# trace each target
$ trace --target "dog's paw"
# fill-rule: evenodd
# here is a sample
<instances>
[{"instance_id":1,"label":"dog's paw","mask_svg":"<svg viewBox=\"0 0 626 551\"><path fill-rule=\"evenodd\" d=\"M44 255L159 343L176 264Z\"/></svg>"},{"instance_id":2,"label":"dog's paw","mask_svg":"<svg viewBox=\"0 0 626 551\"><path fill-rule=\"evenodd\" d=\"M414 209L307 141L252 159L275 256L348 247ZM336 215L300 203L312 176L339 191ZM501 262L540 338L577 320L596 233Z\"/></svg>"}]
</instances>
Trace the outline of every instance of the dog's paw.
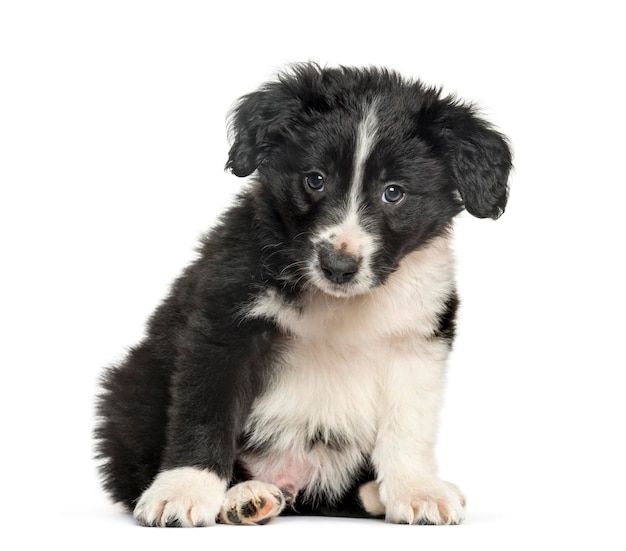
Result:
<instances>
[{"instance_id":1,"label":"dog's paw","mask_svg":"<svg viewBox=\"0 0 626 551\"><path fill-rule=\"evenodd\" d=\"M157 476L152 484L141 496L135 508L133 515L140 524L147 526L178 526L182 527L205 526L215 524L225 494L227 483L212 472L191 467L183 467L162 472Z\"/></svg>"},{"instance_id":2,"label":"dog's paw","mask_svg":"<svg viewBox=\"0 0 626 551\"><path fill-rule=\"evenodd\" d=\"M219 515L219 522L226 524L238 524L257 525L264 524L281 513L285 506L286 500L280 489L274 485L253 480L234 485L227 493Z\"/></svg>"},{"instance_id":3,"label":"dog's paw","mask_svg":"<svg viewBox=\"0 0 626 551\"><path fill-rule=\"evenodd\" d=\"M384 484L381 488L381 500L385 505L385 520L392 523L403 524L444 525L452 525L461 523L465 515L465 498L458 488L453 484L437 479L431 479L420 482L409 493L405 490L395 494L385 491Z\"/></svg>"}]
</instances>

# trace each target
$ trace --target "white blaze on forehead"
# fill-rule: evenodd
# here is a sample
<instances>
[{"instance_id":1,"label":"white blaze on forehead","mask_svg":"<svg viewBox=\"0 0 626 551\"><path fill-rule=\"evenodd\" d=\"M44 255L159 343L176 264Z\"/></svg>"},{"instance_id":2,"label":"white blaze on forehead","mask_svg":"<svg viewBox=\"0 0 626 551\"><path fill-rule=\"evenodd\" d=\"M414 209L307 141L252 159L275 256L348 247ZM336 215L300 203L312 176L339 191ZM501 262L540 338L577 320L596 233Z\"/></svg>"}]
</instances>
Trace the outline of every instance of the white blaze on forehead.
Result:
<instances>
[{"instance_id":1,"label":"white blaze on forehead","mask_svg":"<svg viewBox=\"0 0 626 551\"><path fill-rule=\"evenodd\" d=\"M312 239L314 245L326 242L337 250L359 259L359 270L344 292L350 294L369 291L375 282L373 267L373 258L380 245L378 237L364 225L362 207L363 198L362 193L366 164L376 144L378 129L378 119L376 113L376 101L365 106L363 117L357 128L351 179L345 203L338 208L334 214L335 222L330 225L319 229ZM313 283L323 290L343 296L335 287L330 287L320 270L318 257L316 252L310 260L310 278Z\"/></svg>"},{"instance_id":2,"label":"white blaze on forehead","mask_svg":"<svg viewBox=\"0 0 626 551\"><path fill-rule=\"evenodd\" d=\"M376 104L373 103L368 106L363 118L359 124L357 131L353 170L350 188L349 201L349 211L357 211L367 161L370 156L376 142L378 123L378 119L376 113Z\"/></svg>"},{"instance_id":3,"label":"white blaze on forehead","mask_svg":"<svg viewBox=\"0 0 626 551\"><path fill-rule=\"evenodd\" d=\"M376 248L375 237L365 230L362 223L360 209L362 199L361 192L363 185L366 164L376 144L378 121L376 110L376 103L373 102L365 108L363 117L359 124L357 129L352 176L345 211L341 222L327 230L321 237L332 243L338 249L350 254L361 257L367 261Z\"/></svg>"}]
</instances>

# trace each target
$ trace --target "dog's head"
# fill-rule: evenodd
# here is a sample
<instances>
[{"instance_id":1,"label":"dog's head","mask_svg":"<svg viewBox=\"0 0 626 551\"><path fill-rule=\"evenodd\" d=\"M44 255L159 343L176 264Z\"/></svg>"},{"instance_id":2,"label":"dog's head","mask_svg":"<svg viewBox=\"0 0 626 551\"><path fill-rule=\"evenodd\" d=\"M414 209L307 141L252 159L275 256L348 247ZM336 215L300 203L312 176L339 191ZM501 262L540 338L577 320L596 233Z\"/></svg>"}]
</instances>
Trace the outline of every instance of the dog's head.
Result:
<instances>
[{"instance_id":1,"label":"dog's head","mask_svg":"<svg viewBox=\"0 0 626 551\"><path fill-rule=\"evenodd\" d=\"M385 280L407 253L412 252L448 230L452 218L464 208L479 218L497 218L503 213L507 200L511 153L504 137L475 115L474 109L417 82L406 81L393 72L378 69L322 68L311 63L297 66L255 92L243 97L234 109L231 124L232 144L227 165L236 176L248 176L256 171L256 181L263 190L261 199L264 221L271 226L283 249L282 264L275 269L287 281L310 284L331 295L342 297L364 293Z\"/></svg>"}]
</instances>

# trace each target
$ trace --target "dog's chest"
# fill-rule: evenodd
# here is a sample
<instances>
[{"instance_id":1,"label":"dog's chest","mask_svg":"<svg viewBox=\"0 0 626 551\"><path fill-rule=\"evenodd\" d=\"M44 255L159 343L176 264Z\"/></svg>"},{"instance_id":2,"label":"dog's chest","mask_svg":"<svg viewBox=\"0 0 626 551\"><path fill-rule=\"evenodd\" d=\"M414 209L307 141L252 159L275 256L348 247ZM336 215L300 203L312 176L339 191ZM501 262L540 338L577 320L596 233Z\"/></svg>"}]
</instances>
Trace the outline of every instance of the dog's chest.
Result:
<instances>
[{"instance_id":1,"label":"dog's chest","mask_svg":"<svg viewBox=\"0 0 626 551\"><path fill-rule=\"evenodd\" d=\"M305 489L333 494L342 490L373 449L380 412L380 402L383 384L386 343L364 347L342 344L335 339L306 339L293 338L278 361L274 378L265 393L255 401L246 426L247 453L243 454L243 461L255 478L273 483L286 490L293 492Z\"/></svg>"},{"instance_id":2,"label":"dog's chest","mask_svg":"<svg viewBox=\"0 0 626 551\"><path fill-rule=\"evenodd\" d=\"M424 262L425 253L419 253L405 263L385 286L364 297L342 300L319 295L297 308L284 304L277 295L267 294L256 303L253 314L273 318L288 334L282 353L278 356L274 375L265 392L254 403L245 428L245 450L240 458L254 477L291 489L314 488L332 495L342 490L368 458L375 445L379 421L390 401L405 390L390 373L411 363L422 352L427 353L443 303L453 287L450 257L439 255L441 263Z\"/></svg>"},{"instance_id":3,"label":"dog's chest","mask_svg":"<svg viewBox=\"0 0 626 551\"><path fill-rule=\"evenodd\" d=\"M251 417L251 425L267 426L274 434L274 445L280 447L290 447L295 440L335 443L339 441L358 441L359 447L366 448L373 439L386 364L393 352L389 348L388 343L381 340L361 345L342 343L334 338L327 339L291 340L277 362L275 375L266 392L255 402ZM283 433L287 438L283 446L275 438Z\"/></svg>"}]
</instances>

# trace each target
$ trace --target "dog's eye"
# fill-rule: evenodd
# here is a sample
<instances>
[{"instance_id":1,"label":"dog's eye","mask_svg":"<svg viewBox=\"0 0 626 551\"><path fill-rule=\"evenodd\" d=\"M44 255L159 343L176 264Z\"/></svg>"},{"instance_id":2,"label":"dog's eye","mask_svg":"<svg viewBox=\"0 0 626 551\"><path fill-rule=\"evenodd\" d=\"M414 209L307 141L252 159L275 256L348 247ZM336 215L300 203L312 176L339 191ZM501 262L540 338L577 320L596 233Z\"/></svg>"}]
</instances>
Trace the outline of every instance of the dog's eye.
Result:
<instances>
[{"instance_id":1,"label":"dog's eye","mask_svg":"<svg viewBox=\"0 0 626 551\"><path fill-rule=\"evenodd\" d=\"M405 191L399 186L395 185L390 185L385 188L382 197L382 201L388 204L396 204L400 202L404 199L405 195Z\"/></svg>"},{"instance_id":2,"label":"dog's eye","mask_svg":"<svg viewBox=\"0 0 626 551\"><path fill-rule=\"evenodd\" d=\"M317 173L311 173L305 176L305 181L309 188L315 191L323 191L325 187L325 179L321 174Z\"/></svg>"}]
</instances>

